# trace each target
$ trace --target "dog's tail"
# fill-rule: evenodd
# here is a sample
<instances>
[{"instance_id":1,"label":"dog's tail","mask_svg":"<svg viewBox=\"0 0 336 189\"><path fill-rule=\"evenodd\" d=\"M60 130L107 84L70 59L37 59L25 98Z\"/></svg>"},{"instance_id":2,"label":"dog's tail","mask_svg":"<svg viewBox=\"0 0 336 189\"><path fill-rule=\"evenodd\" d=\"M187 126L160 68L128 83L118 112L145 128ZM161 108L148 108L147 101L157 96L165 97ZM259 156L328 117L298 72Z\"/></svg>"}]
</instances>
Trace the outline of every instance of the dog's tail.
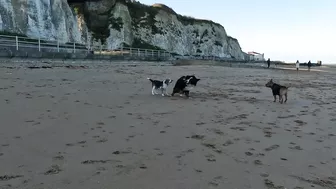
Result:
<instances>
[{"instance_id":1,"label":"dog's tail","mask_svg":"<svg viewBox=\"0 0 336 189\"><path fill-rule=\"evenodd\" d=\"M154 81L150 78L146 78L150 81L152 82Z\"/></svg>"}]
</instances>

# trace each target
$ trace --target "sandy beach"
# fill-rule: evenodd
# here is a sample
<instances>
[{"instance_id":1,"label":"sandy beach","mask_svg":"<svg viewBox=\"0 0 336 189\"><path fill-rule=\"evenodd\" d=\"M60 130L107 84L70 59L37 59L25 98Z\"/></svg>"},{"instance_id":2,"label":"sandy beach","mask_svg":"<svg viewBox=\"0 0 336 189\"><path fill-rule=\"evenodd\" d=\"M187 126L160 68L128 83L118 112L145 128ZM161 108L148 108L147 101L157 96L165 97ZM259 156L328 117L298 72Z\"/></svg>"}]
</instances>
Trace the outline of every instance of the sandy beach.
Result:
<instances>
[{"instance_id":1,"label":"sandy beach","mask_svg":"<svg viewBox=\"0 0 336 189\"><path fill-rule=\"evenodd\" d=\"M214 188L237 189L271 189L336 188L336 69L318 68L329 72L303 70L298 75L294 69L267 69L223 67L206 65L184 66L154 66L135 62L135 64L105 64L75 68L57 67L50 69L29 69L21 67L0 68L0 116L1 120L0 141L0 189L178 189L206 189ZM151 96L151 84L146 78L160 79L169 78L175 80L168 90L170 94L178 77L188 74L194 74L201 79L197 86L190 94L190 99L178 96L171 97ZM274 103L271 89L264 86L271 77L277 83L290 87L286 104Z\"/></svg>"}]
</instances>

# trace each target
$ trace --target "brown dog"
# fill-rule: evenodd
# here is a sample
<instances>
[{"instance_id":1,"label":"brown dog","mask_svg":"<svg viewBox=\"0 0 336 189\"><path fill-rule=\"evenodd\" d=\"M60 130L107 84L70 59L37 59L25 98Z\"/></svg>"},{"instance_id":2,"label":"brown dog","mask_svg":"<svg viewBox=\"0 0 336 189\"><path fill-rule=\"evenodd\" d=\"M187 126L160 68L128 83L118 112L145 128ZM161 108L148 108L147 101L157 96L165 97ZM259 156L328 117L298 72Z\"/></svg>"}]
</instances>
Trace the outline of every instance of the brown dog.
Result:
<instances>
[{"instance_id":1,"label":"brown dog","mask_svg":"<svg viewBox=\"0 0 336 189\"><path fill-rule=\"evenodd\" d=\"M276 102L276 95L280 96L279 97L279 102L282 104L284 101L286 104L287 100L287 95L288 89L289 87L284 86L274 83L272 79L265 85L265 86L272 89L272 91L274 98L274 102ZM285 96L285 101L283 100L283 96Z\"/></svg>"}]
</instances>

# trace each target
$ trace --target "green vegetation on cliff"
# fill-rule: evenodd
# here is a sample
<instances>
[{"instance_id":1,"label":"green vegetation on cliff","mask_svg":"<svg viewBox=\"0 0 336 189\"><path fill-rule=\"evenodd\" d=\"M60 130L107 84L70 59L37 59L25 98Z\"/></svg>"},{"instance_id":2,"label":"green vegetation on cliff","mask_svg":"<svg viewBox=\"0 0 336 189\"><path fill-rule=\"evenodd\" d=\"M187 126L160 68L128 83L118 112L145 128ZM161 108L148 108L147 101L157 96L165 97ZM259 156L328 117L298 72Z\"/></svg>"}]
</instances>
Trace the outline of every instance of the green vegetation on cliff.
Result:
<instances>
[{"instance_id":1,"label":"green vegetation on cliff","mask_svg":"<svg viewBox=\"0 0 336 189\"><path fill-rule=\"evenodd\" d=\"M159 34L163 35L166 34L163 30L156 26L157 22L155 18L159 11L164 11L171 15L175 15L178 20L184 25L190 25L206 23L223 27L219 24L209 20L199 19L194 18L177 14L174 10L167 6L162 4L155 4L151 6L143 4L137 1L133 0L116 0L116 3L124 4L128 8L132 21L132 29L136 31L140 28L146 28L151 31L152 35ZM123 19L119 17L117 19L113 14L113 12L116 4L114 4L103 12L97 13L91 13L86 9L84 4L79 5L77 4L74 9L75 14L83 14L86 22L93 36L96 40L100 39L102 43L105 43L110 34L110 27L118 31L122 30L124 24ZM152 46L149 44L135 39L133 44L130 45L133 47L145 48L149 48L159 49L158 47ZM206 30L204 33L200 34L195 30L195 35L197 36L201 35L201 39L209 33L207 32L215 32L213 27L212 30ZM216 45L222 45L217 43Z\"/></svg>"}]
</instances>

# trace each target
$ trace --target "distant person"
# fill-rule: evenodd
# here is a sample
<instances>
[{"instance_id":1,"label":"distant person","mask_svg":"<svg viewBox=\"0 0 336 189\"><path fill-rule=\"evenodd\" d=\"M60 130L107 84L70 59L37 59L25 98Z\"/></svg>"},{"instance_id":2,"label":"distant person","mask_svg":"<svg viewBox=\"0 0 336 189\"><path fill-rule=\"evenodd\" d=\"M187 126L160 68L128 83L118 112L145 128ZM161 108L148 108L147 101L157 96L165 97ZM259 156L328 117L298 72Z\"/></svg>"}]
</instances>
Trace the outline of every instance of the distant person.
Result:
<instances>
[{"instance_id":1,"label":"distant person","mask_svg":"<svg viewBox=\"0 0 336 189\"><path fill-rule=\"evenodd\" d=\"M270 58L268 58L267 63L269 69L270 66Z\"/></svg>"},{"instance_id":2,"label":"distant person","mask_svg":"<svg viewBox=\"0 0 336 189\"><path fill-rule=\"evenodd\" d=\"M299 68L300 64L298 60L296 62L296 67L297 73L299 70Z\"/></svg>"},{"instance_id":3,"label":"distant person","mask_svg":"<svg viewBox=\"0 0 336 189\"><path fill-rule=\"evenodd\" d=\"M312 65L310 60L309 59L308 66L308 70L309 72Z\"/></svg>"}]
</instances>

